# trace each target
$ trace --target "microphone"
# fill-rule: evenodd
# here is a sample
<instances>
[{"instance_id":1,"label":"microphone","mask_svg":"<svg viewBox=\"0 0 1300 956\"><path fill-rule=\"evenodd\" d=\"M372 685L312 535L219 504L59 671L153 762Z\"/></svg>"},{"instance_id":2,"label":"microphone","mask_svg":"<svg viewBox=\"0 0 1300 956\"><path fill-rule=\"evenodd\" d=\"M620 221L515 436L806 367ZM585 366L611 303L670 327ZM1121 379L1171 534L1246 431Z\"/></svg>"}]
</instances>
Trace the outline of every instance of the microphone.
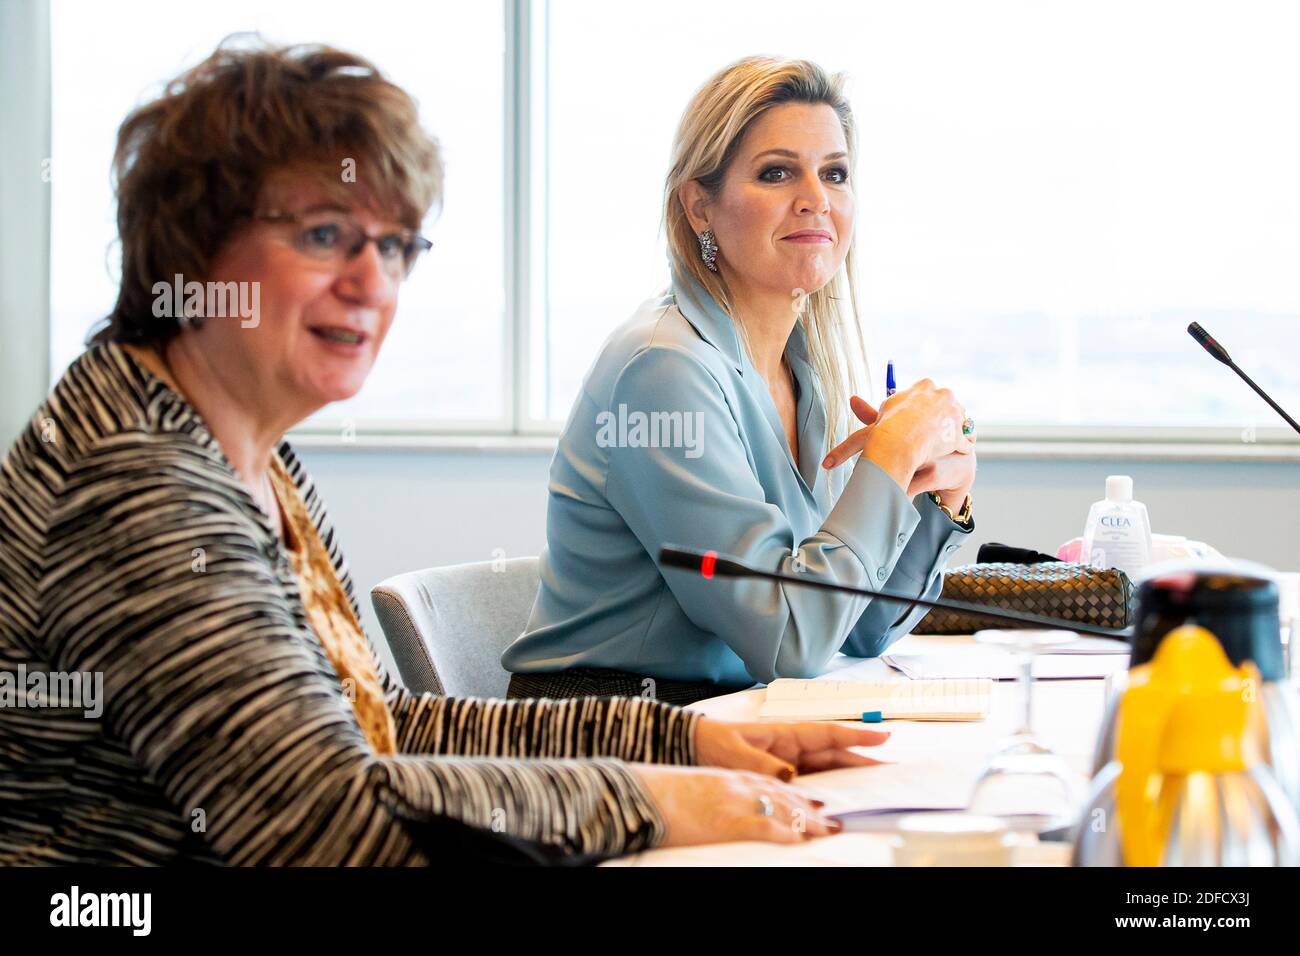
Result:
<instances>
[{"instance_id":1,"label":"microphone","mask_svg":"<svg viewBox=\"0 0 1300 956\"><path fill-rule=\"evenodd\" d=\"M1218 361L1226 365L1234 371L1282 417L1294 430L1300 433L1300 425L1285 411L1232 360L1228 352L1197 322L1192 322L1187 329L1188 333L1212 356Z\"/></svg>"},{"instance_id":2,"label":"microphone","mask_svg":"<svg viewBox=\"0 0 1300 956\"><path fill-rule=\"evenodd\" d=\"M760 578L809 587L883 599L905 604L964 612L1019 625L1068 630L1115 639L1127 640L1133 635L1130 629L1112 629L1038 615L1014 612L961 602L923 599L916 597L898 595L793 575L756 569L711 550L702 552L667 545L659 551L660 566L692 571L710 580L717 576Z\"/></svg>"}]
</instances>

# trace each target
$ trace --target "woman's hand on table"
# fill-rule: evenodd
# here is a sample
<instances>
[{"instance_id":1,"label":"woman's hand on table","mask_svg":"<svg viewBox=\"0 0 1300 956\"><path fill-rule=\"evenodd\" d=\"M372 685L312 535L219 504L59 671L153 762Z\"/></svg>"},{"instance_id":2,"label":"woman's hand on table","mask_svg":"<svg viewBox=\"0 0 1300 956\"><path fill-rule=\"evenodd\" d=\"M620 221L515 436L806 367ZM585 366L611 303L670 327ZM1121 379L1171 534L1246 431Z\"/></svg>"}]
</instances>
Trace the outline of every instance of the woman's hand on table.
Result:
<instances>
[{"instance_id":1,"label":"woman's hand on table","mask_svg":"<svg viewBox=\"0 0 1300 956\"><path fill-rule=\"evenodd\" d=\"M770 776L744 771L698 767L635 764L631 766L651 795L668 825L663 846L680 846L741 841L793 843L839 831L841 826L824 815L823 802Z\"/></svg>"},{"instance_id":2,"label":"woman's hand on table","mask_svg":"<svg viewBox=\"0 0 1300 956\"><path fill-rule=\"evenodd\" d=\"M736 722L702 718L697 725L695 741L697 764L745 770L789 780L797 774L840 768L872 765L880 762L848 748L877 746L889 738L888 732L844 726L833 722Z\"/></svg>"},{"instance_id":3,"label":"woman's hand on table","mask_svg":"<svg viewBox=\"0 0 1300 956\"><path fill-rule=\"evenodd\" d=\"M824 815L822 801L786 783L798 773L877 764L877 760L853 752L848 748L879 745L889 737L887 732L816 722L734 722L702 718L695 729L697 768L633 765L668 822L667 846L752 840L789 843L837 832L841 826Z\"/></svg>"}]
</instances>

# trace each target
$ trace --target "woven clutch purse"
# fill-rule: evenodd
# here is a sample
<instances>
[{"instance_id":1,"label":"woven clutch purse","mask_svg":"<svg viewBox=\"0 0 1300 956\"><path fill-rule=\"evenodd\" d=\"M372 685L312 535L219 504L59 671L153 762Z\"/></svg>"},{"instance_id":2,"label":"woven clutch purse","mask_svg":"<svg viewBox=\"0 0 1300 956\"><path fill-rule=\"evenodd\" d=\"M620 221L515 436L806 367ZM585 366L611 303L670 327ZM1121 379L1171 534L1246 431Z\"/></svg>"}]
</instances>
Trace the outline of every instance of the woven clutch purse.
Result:
<instances>
[{"instance_id":1,"label":"woven clutch purse","mask_svg":"<svg viewBox=\"0 0 1300 956\"><path fill-rule=\"evenodd\" d=\"M1038 615L1109 628L1127 628L1134 613L1135 590L1128 576L1120 569L1100 569L1081 564L1055 561L1033 564L1001 562L964 565L945 570L941 595L943 599ZM970 633L987 628L1009 628L1017 625L969 613L935 608L913 628L913 633Z\"/></svg>"}]
</instances>

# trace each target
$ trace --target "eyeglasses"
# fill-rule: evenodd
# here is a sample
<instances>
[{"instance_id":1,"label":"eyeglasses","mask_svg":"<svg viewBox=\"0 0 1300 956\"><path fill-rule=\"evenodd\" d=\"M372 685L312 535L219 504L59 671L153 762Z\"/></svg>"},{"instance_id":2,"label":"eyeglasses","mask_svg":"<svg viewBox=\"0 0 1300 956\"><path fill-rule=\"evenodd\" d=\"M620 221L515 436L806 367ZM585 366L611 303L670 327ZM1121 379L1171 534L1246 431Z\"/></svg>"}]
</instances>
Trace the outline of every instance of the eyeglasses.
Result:
<instances>
[{"instance_id":1,"label":"eyeglasses","mask_svg":"<svg viewBox=\"0 0 1300 956\"><path fill-rule=\"evenodd\" d=\"M431 241L407 229L376 236L366 233L357 223L338 213L325 212L301 216L277 211L255 214L253 218L270 223L298 226L292 240L293 247L306 256L318 261L339 265L356 257L370 241L375 243L384 267L392 277L401 280L408 276L421 255L432 247Z\"/></svg>"}]
</instances>

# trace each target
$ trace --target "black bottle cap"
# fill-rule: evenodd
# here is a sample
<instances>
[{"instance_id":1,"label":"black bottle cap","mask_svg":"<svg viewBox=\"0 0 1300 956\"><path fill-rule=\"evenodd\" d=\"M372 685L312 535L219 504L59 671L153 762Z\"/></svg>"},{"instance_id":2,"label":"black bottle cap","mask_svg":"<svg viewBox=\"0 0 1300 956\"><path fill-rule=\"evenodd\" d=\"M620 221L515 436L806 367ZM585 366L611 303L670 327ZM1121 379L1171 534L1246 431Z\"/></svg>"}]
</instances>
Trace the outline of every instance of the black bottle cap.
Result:
<instances>
[{"instance_id":1,"label":"black bottle cap","mask_svg":"<svg viewBox=\"0 0 1300 956\"><path fill-rule=\"evenodd\" d=\"M1284 675L1278 607L1279 593L1276 584L1268 579L1240 572L1202 567L1174 568L1147 579L1138 587L1131 666L1149 662L1164 636L1183 624L1198 624L1217 636L1233 666L1238 666L1246 660L1254 661L1265 681L1281 680Z\"/></svg>"}]
</instances>

